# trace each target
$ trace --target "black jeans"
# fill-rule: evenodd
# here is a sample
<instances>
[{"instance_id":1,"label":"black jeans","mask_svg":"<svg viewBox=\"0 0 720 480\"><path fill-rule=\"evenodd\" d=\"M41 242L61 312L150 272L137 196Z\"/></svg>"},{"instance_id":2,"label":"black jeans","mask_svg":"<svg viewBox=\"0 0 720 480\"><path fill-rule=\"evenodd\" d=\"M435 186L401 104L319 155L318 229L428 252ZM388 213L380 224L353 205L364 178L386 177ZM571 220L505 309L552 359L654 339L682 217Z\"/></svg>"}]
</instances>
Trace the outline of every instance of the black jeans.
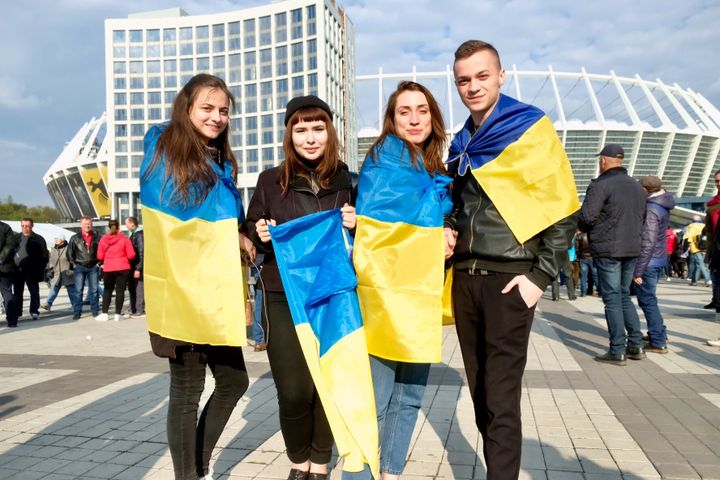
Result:
<instances>
[{"instance_id":1,"label":"black jeans","mask_svg":"<svg viewBox=\"0 0 720 480\"><path fill-rule=\"evenodd\" d=\"M2 296L3 306L6 316L8 326L12 326L17 325L18 313L17 301L13 289L17 273L0 273L0 295Z\"/></svg>"},{"instance_id":2,"label":"black jeans","mask_svg":"<svg viewBox=\"0 0 720 480\"><path fill-rule=\"evenodd\" d=\"M121 314L124 301L124 294L130 272L130 270L123 270L121 271L103 272L103 277L104 287L102 301L102 313L108 313L109 307L111 301L113 290L115 290L115 314Z\"/></svg>"},{"instance_id":3,"label":"black jeans","mask_svg":"<svg viewBox=\"0 0 720 480\"><path fill-rule=\"evenodd\" d=\"M128 289L130 306L132 314L145 314L144 289L144 282L141 274L139 279L134 277L135 270L131 270L128 277L127 285Z\"/></svg>"},{"instance_id":4,"label":"black jeans","mask_svg":"<svg viewBox=\"0 0 720 480\"><path fill-rule=\"evenodd\" d=\"M28 277L20 273L15 278L14 286L16 303L17 316L21 317L22 315L24 299L24 287L27 285L30 298L30 303L29 310L30 314L38 314L39 312L40 301L39 290L39 281Z\"/></svg>"},{"instance_id":5,"label":"black jeans","mask_svg":"<svg viewBox=\"0 0 720 480\"><path fill-rule=\"evenodd\" d=\"M294 463L302 463L308 460L316 464L326 464L331 460L333 437L326 416L302 351L284 293L266 292L267 298L264 304L268 310L267 318L269 322L267 352L274 381L277 388L281 431L285 442L289 459Z\"/></svg>"},{"instance_id":6,"label":"black jeans","mask_svg":"<svg viewBox=\"0 0 720 480\"><path fill-rule=\"evenodd\" d=\"M176 480L196 479L209 473L209 462L214 448L235 406L248 387L249 381L241 347L213 346L177 347L177 359L170 359L170 385L167 424L168 445L172 457ZM207 365L215 378L215 389L203 409L198 422L197 415L200 398L204 388Z\"/></svg>"},{"instance_id":7,"label":"black jeans","mask_svg":"<svg viewBox=\"0 0 720 480\"><path fill-rule=\"evenodd\" d=\"M522 378L526 363L529 338L535 307L528 308L515 286L508 294L502 294L501 290L516 274L498 273L487 275L473 275L457 270L453 280L453 302L456 327L471 395L474 405L477 426L483 438L483 452L488 470L487 480L517 479L520 471L522 437L521 413L520 409Z\"/></svg>"}]
</instances>

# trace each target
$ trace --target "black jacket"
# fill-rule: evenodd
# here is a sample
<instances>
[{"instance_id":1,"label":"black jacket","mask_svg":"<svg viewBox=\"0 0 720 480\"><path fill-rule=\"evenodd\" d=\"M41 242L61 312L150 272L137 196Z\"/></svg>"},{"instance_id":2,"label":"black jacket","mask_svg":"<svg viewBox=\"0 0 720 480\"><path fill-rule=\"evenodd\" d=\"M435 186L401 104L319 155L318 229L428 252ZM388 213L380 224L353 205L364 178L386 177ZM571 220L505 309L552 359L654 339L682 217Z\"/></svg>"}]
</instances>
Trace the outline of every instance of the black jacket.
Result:
<instances>
[{"instance_id":1,"label":"black jacket","mask_svg":"<svg viewBox=\"0 0 720 480\"><path fill-rule=\"evenodd\" d=\"M131 264L135 270L142 272L143 271L144 237L144 231L136 229L131 235L130 238L132 244L135 251L135 258L131 262Z\"/></svg>"},{"instance_id":2,"label":"black jacket","mask_svg":"<svg viewBox=\"0 0 720 480\"><path fill-rule=\"evenodd\" d=\"M615 167L606 171L589 184L580 213L578 225L581 230L589 233L590 249L593 258L612 257L620 258L637 257L640 253L641 234L645 215L646 201L646 194L641 185L627 174L627 170L622 167Z\"/></svg>"},{"instance_id":3,"label":"black jacket","mask_svg":"<svg viewBox=\"0 0 720 480\"><path fill-rule=\"evenodd\" d=\"M342 167L333 178L329 187L314 193L309 182L305 177L297 176L290 181L287 192L283 192L279 182L282 165L264 171L260 173L255 191L248 208L246 222L249 237L260 252L265 254L261 276L265 290L273 292L280 292L284 291L271 242L265 243L261 242L255 229L256 222L263 218L276 220L278 225L309 214L340 208L346 203L354 205L354 197L351 177L346 166L342 163Z\"/></svg>"},{"instance_id":4,"label":"black jacket","mask_svg":"<svg viewBox=\"0 0 720 480\"><path fill-rule=\"evenodd\" d=\"M0 221L0 273L13 273L17 271L14 261L14 254L18 239L17 238L15 233L8 224Z\"/></svg>"},{"instance_id":5,"label":"black jacket","mask_svg":"<svg viewBox=\"0 0 720 480\"><path fill-rule=\"evenodd\" d=\"M93 231L90 247L89 249L83 237L81 232L77 233L70 238L67 256L69 261L74 265L79 265L85 267L91 267L97 265L98 262L97 253L100 236L97 232Z\"/></svg>"},{"instance_id":6,"label":"black jacket","mask_svg":"<svg viewBox=\"0 0 720 480\"><path fill-rule=\"evenodd\" d=\"M17 234L17 240L19 244L25 243L25 247L27 254L20 263L19 268L24 279L41 282L44 278L44 274L49 258L49 252L47 248L47 244L44 238L36 233L32 232L29 236L23 238L23 234Z\"/></svg>"},{"instance_id":7,"label":"black jacket","mask_svg":"<svg viewBox=\"0 0 720 480\"><path fill-rule=\"evenodd\" d=\"M566 255L576 228L576 213L554 224L522 244L518 242L490 199L469 170L463 177L456 177L453 187L453 211L446 219L446 226L458 231L457 243L454 251L453 260L456 269L478 269L509 273L524 274L543 291L558 274L561 264ZM528 205L528 215L532 215L532 205Z\"/></svg>"}]
</instances>

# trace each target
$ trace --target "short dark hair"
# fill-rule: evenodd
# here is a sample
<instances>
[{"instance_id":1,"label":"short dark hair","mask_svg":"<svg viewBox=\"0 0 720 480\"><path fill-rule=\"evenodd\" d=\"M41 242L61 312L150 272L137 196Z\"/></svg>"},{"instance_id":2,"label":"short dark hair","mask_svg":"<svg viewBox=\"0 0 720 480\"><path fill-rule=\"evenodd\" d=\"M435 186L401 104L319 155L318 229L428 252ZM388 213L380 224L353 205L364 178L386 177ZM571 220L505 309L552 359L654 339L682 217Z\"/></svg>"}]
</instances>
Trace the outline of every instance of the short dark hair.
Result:
<instances>
[{"instance_id":1,"label":"short dark hair","mask_svg":"<svg viewBox=\"0 0 720 480\"><path fill-rule=\"evenodd\" d=\"M110 219L108 223L108 228L110 228L113 226L119 228L119 221L116 219Z\"/></svg>"},{"instance_id":2,"label":"short dark hair","mask_svg":"<svg viewBox=\"0 0 720 480\"><path fill-rule=\"evenodd\" d=\"M138 224L138 220L137 218L133 216L130 216L126 218L126 221L128 221L134 225L135 226L139 225Z\"/></svg>"},{"instance_id":3,"label":"short dark hair","mask_svg":"<svg viewBox=\"0 0 720 480\"><path fill-rule=\"evenodd\" d=\"M497 59L499 68L501 68L501 62L499 53L495 47L489 43L479 40L467 40L458 47L455 52L455 62L469 57L481 51L491 51Z\"/></svg>"},{"instance_id":4,"label":"short dark hair","mask_svg":"<svg viewBox=\"0 0 720 480\"><path fill-rule=\"evenodd\" d=\"M31 226L34 226L34 222L32 218L30 217L25 217L21 219L21 222L30 222Z\"/></svg>"}]
</instances>

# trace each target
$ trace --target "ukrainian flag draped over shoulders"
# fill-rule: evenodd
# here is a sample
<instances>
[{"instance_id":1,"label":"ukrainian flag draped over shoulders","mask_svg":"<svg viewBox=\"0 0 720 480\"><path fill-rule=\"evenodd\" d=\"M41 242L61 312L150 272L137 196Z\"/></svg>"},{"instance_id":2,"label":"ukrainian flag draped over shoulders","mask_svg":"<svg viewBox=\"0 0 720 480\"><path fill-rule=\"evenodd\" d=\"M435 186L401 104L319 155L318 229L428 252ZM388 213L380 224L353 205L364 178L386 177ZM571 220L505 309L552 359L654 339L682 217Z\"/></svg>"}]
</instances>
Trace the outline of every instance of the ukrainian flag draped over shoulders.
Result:
<instances>
[{"instance_id":1,"label":"ukrainian flag draped over shoulders","mask_svg":"<svg viewBox=\"0 0 720 480\"><path fill-rule=\"evenodd\" d=\"M502 94L497 104L486 121L475 133L471 116L452 141L449 153L448 168L462 177L469 168L472 174L490 198L503 219L521 244L550 226L572 214L580 208L574 178L568 158L551 120L539 109Z\"/></svg>"},{"instance_id":2,"label":"ukrainian flag draped over shoulders","mask_svg":"<svg viewBox=\"0 0 720 480\"><path fill-rule=\"evenodd\" d=\"M356 291L357 280L346 247L340 210L330 210L302 217L270 228L272 243L292 317L304 355L320 398L340 455L345 458L343 470L355 472L361 471L366 462L376 477L379 467L377 422L369 359Z\"/></svg>"},{"instance_id":3,"label":"ukrainian flag draped over shoulders","mask_svg":"<svg viewBox=\"0 0 720 480\"><path fill-rule=\"evenodd\" d=\"M358 291L366 333L369 353L379 357L397 361L421 363L439 362L441 358L442 326L442 300L444 276L444 248L443 217L450 211L451 203L448 193L449 177L442 175L430 176L419 157L416 166L412 164L409 150L403 141L394 136L388 136L376 150L374 159L368 154L360 173L356 206L357 222L353 259L358 278Z\"/></svg>"},{"instance_id":4,"label":"ukrainian flag draped over shoulders","mask_svg":"<svg viewBox=\"0 0 720 480\"><path fill-rule=\"evenodd\" d=\"M238 238L238 222L245 218L238 190L233 183L230 163L225 161L224 170L211 161L219 179L202 203L186 207L172 204L169 200L174 188L172 180L166 182L166 161L164 157L153 171L148 171L155 153L157 142L165 127L155 126L145 135L145 153L140 173L143 226L145 238L144 271L147 323L149 331L163 337L196 344L239 346L246 345L244 298L242 294L242 270Z\"/></svg>"}]
</instances>

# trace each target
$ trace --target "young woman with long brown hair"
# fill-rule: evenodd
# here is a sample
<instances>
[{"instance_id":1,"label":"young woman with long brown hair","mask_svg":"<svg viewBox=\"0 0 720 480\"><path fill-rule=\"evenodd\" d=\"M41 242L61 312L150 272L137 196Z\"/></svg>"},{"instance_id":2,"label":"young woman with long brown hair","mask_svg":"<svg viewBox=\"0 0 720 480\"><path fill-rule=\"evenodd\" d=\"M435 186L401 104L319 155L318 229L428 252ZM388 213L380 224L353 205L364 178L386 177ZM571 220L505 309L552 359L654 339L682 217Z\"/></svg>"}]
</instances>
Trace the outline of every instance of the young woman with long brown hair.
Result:
<instances>
[{"instance_id":1,"label":"young woman with long brown hair","mask_svg":"<svg viewBox=\"0 0 720 480\"><path fill-rule=\"evenodd\" d=\"M389 97L380 134L369 150L359 176L357 206L357 230L354 248L354 263L358 278L358 290L369 353L378 424L380 452L380 480L400 479L432 363L440 361L442 334L442 300L444 259L452 255L447 236L453 233L443 231L443 213L449 213L451 204L448 188L450 181L442 161L446 140L446 134L440 108L429 90L417 82L403 81ZM343 472L343 480L372 479L368 465L362 473Z\"/></svg>"},{"instance_id":2,"label":"young woman with long brown hair","mask_svg":"<svg viewBox=\"0 0 720 480\"><path fill-rule=\"evenodd\" d=\"M268 357L278 394L280 425L289 458L292 464L288 480L321 480L327 478L333 443L333 437L319 397L304 357L291 315L273 250L268 225L276 225L313 213L340 208L343 216L343 225L351 230L355 225L351 178L347 167L340 159L338 136L332 122L331 108L315 95L293 98L287 105L285 120L286 128L283 145L285 158L282 164L261 173L248 209L247 223L250 237L265 255L261 277L264 288L264 310L269 323L267 346Z\"/></svg>"},{"instance_id":3,"label":"young woman with long brown hair","mask_svg":"<svg viewBox=\"0 0 720 480\"><path fill-rule=\"evenodd\" d=\"M248 386L248 377L241 348L245 343L242 292L242 270L238 245L254 258L254 247L246 237L238 233L244 213L235 183L237 164L229 145L228 120L234 100L223 79L207 74L197 74L185 85L176 97L170 122L165 125L152 127L145 136L145 156L141 170L141 196L145 237L144 270L147 321L153 351L157 356L169 358L170 384L167 423L168 442L177 479L211 479L209 463L214 448L236 404ZM208 366L215 379L215 387L198 420L197 413Z\"/></svg>"}]
</instances>

